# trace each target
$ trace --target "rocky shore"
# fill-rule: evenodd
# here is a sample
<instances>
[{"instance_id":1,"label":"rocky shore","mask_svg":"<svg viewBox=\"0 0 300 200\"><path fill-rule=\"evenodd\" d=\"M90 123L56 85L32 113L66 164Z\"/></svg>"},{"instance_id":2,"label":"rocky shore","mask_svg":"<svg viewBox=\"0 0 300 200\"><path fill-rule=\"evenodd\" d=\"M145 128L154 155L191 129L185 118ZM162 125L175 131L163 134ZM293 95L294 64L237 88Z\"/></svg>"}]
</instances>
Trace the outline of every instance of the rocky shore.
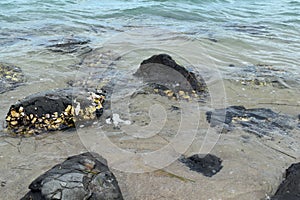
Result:
<instances>
[{"instance_id":1,"label":"rocky shore","mask_svg":"<svg viewBox=\"0 0 300 200\"><path fill-rule=\"evenodd\" d=\"M70 87L51 90L29 95L9 107L5 120L6 136L13 140L21 139L25 137L36 137L50 133L61 134L63 130L81 128L86 130L90 126L111 126L113 131L121 131L120 125L118 125L116 116L112 112L103 116L103 112L110 109L112 90L106 90L104 85L97 84L103 80L89 83L80 79L72 83ZM29 186L30 191L21 198L22 200L53 199L67 200L72 199L120 199L125 199L132 190L127 188L124 196L122 189L126 188L122 182L134 177L137 182L140 175L125 175L120 172L120 179L117 179L108 166L110 161L98 154L90 152L75 155L58 164L35 179ZM219 135L230 135L235 139L234 143L239 150L237 157L243 154L255 160L255 155L251 152L245 153L259 143L264 143L269 146L274 145L278 138L291 137L300 138L297 134L299 130L299 116L292 116L288 114L280 113L268 108L247 108L241 105L215 109L206 110L207 127L213 130L222 130ZM207 103L210 98L208 87L201 75L178 64L169 54L158 54L144 60L132 76L135 81L143 83L129 97L133 99L140 94L162 98L170 104L171 112L175 115L181 112L181 104L175 104L181 101ZM229 187L225 179L230 177L234 173L230 167L240 164L233 159L235 150L230 150L224 145L214 154L207 154L203 155L190 150L171 165L177 166L176 170L162 169L146 174L158 183L160 179L165 180L171 179L177 186L186 184L188 188L194 188L204 183L208 184L220 181L223 188ZM270 190L264 194L275 200L295 199L300 198L300 172L299 163L295 163L286 170L285 178L276 191ZM2 75L1 80L0 93L16 88L19 84L25 80L19 68L12 68L7 65L0 65ZM280 164L298 160L297 151L297 144L284 145L286 140L282 139L284 150L272 146L272 150L280 156ZM69 53L75 51L88 44L86 40L79 41L67 40L61 43L52 45L48 47L50 51ZM158 195L147 198L150 199L183 199L174 197L171 192L161 188ZM118 114L118 121L130 126L131 121L121 120ZM276 182L283 175L277 173L282 169L276 168ZM243 190L237 185L233 185L230 191ZM259 174L264 174L261 170L254 167L250 169ZM198 134L191 148L197 143L202 135ZM246 192L241 199L246 199L252 196ZM123 145L130 140L124 140L117 139ZM114 85L113 79L105 83ZM138 183L128 183L132 187L138 185ZM280 85L285 87L285 82L279 81ZM215 187L217 197L218 193L221 189ZM92 77L98 77L98 73L94 72ZM267 69L261 73L267 73L268 67L262 66ZM289 147L292 154L286 152ZM259 191L256 197L264 193ZM241 132L242 136L236 135L237 132ZM190 197L195 195L191 190ZM11 73L17 74L9 78ZM274 159L269 162L277 163ZM236 175L239 179L243 175ZM148 199L143 198L140 194L139 199ZM255 136L252 141L248 139ZM163 198L165 191L167 197ZM98 66L93 66L95 71ZM227 139L222 140L225 144ZM274 69L270 68L273 74ZM251 176L251 172L246 176ZM28 185L30 180L26 180Z\"/></svg>"}]
</instances>

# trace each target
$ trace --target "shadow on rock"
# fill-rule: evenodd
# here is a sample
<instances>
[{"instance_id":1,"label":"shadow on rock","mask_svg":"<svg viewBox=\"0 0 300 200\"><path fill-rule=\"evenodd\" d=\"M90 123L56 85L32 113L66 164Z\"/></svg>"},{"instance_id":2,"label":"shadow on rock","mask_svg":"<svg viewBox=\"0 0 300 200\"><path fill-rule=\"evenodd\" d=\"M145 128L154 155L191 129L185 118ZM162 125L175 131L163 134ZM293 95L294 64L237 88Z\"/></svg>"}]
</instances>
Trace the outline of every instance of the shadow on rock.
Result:
<instances>
[{"instance_id":1,"label":"shadow on rock","mask_svg":"<svg viewBox=\"0 0 300 200\"><path fill-rule=\"evenodd\" d=\"M84 153L70 157L62 163L55 166L51 169L40 176L31 183L29 187L30 191L20 200L39 200L46 199L69 200L79 199L100 200L123 200L122 194L115 177L107 166L107 161L99 155L95 153Z\"/></svg>"}]
</instances>

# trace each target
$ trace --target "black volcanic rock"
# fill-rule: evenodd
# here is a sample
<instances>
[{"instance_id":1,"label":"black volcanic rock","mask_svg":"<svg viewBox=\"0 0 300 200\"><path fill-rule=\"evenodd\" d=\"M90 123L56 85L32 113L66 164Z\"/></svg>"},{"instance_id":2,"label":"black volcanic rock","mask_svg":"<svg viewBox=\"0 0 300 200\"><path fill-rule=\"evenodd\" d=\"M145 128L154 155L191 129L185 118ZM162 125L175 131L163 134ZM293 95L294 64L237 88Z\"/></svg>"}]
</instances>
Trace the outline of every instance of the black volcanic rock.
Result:
<instances>
[{"instance_id":1,"label":"black volcanic rock","mask_svg":"<svg viewBox=\"0 0 300 200\"><path fill-rule=\"evenodd\" d=\"M286 171L285 180L283 180L283 181L278 188L275 194L271 199L274 200L299 200L300 198L300 163L294 163L296 164L292 164Z\"/></svg>"},{"instance_id":2,"label":"black volcanic rock","mask_svg":"<svg viewBox=\"0 0 300 200\"><path fill-rule=\"evenodd\" d=\"M139 68L134 75L138 77L143 78L143 81L147 83L154 83L158 85L162 85L166 87L175 92L177 92L181 90L187 92L191 93L192 92L196 93L200 95L207 93L207 87L204 81L201 76L193 72L188 70L184 67L177 64L172 58L172 57L166 54L161 54L157 55L154 55L148 59L145 60L141 63Z\"/></svg>"},{"instance_id":3,"label":"black volcanic rock","mask_svg":"<svg viewBox=\"0 0 300 200\"><path fill-rule=\"evenodd\" d=\"M220 164L222 164L222 160L216 156L211 154L204 155L198 154L196 154L186 158L184 157L180 158L179 160L192 170L203 174L204 176L211 177L217 173L221 170L223 166Z\"/></svg>"},{"instance_id":4,"label":"black volcanic rock","mask_svg":"<svg viewBox=\"0 0 300 200\"><path fill-rule=\"evenodd\" d=\"M101 116L103 109L103 104L105 100L105 94L99 91L88 91L81 88L65 88L61 89L51 90L30 95L26 97L10 107L6 117L7 128L9 132L15 135L31 135L38 134L45 131L60 130L75 127L75 123L87 122L95 119Z\"/></svg>"},{"instance_id":5,"label":"black volcanic rock","mask_svg":"<svg viewBox=\"0 0 300 200\"><path fill-rule=\"evenodd\" d=\"M97 200L123 200L121 192L116 179L112 172L108 169L106 160L96 153L84 153L70 157L62 163L55 166L51 169L40 176L31 183L29 187L30 191L20 200L48 200L52 199L61 200L78 200L82 199Z\"/></svg>"},{"instance_id":6,"label":"black volcanic rock","mask_svg":"<svg viewBox=\"0 0 300 200\"><path fill-rule=\"evenodd\" d=\"M276 134L284 135L288 134L288 131L293 129L297 127L297 120L290 116L284 114L280 114L275 112L270 109L264 108L259 108L247 109L242 106L231 106L224 109L217 109L210 111L206 113L207 117L207 121L209 122L212 127L219 125L223 125L230 130L236 127L240 127L244 130L248 132L253 133L258 136L261 137L265 135L272 136L269 134Z\"/></svg>"}]
</instances>

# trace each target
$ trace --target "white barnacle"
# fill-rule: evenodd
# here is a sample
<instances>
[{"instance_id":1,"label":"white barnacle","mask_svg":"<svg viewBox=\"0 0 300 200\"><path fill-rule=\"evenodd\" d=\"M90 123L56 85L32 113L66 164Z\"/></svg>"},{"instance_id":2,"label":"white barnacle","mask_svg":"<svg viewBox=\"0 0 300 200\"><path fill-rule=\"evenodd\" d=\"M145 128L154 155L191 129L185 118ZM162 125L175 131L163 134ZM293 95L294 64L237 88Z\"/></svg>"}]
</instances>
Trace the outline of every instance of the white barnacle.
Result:
<instances>
[{"instance_id":1,"label":"white barnacle","mask_svg":"<svg viewBox=\"0 0 300 200\"><path fill-rule=\"evenodd\" d=\"M8 123L11 119L11 117L9 116L8 117L7 115L6 120Z\"/></svg>"},{"instance_id":2,"label":"white barnacle","mask_svg":"<svg viewBox=\"0 0 300 200\"><path fill-rule=\"evenodd\" d=\"M185 94L185 92L181 90L178 92L180 96L184 96Z\"/></svg>"},{"instance_id":3,"label":"white barnacle","mask_svg":"<svg viewBox=\"0 0 300 200\"><path fill-rule=\"evenodd\" d=\"M10 110L12 111L10 112L11 116L15 118L19 118L20 116L20 114L14 110Z\"/></svg>"},{"instance_id":4,"label":"white barnacle","mask_svg":"<svg viewBox=\"0 0 300 200\"><path fill-rule=\"evenodd\" d=\"M12 121L9 123L13 126L17 125L19 123L16 121Z\"/></svg>"},{"instance_id":5,"label":"white barnacle","mask_svg":"<svg viewBox=\"0 0 300 200\"><path fill-rule=\"evenodd\" d=\"M36 122L37 118L33 118L31 122L33 124Z\"/></svg>"},{"instance_id":6,"label":"white barnacle","mask_svg":"<svg viewBox=\"0 0 300 200\"><path fill-rule=\"evenodd\" d=\"M77 104L75 108L75 114L76 116L79 115L80 109L80 103L78 102L76 102Z\"/></svg>"},{"instance_id":7,"label":"white barnacle","mask_svg":"<svg viewBox=\"0 0 300 200\"><path fill-rule=\"evenodd\" d=\"M24 111L24 107L23 109L22 105L19 109L19 111L20 113Z\"/></svg>"},{"instance_id":8,"label":"white barnacle","mask_svg":"<svg viewBox=\"0 0 300 200\"><path fill-rule=\"evenodd\" d=\"M70 106L69 104L65 110L65 112L70 113L71 113L72 108L71 104Z\"/></svg>"}]
</instances>

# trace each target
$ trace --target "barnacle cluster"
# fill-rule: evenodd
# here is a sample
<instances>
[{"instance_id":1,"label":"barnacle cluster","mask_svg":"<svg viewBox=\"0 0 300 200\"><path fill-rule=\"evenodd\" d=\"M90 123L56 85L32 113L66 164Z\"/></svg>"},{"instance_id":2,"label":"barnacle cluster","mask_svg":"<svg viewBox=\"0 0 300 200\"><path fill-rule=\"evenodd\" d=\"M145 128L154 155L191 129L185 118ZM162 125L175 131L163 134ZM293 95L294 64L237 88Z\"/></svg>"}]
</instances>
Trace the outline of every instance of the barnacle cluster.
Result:
<instances>
[{"instance_id":1,"label":"barnacle cluster","mask_svg":"<svg viewBox=\"0 0 300 200\"><path fill-rule=\"evenodd\" d=\"M76 119L74 119L78 121L87 120L92 120L101 115L103 111L103 104L105 100L105 94L96 92L98 93L91 92L89 97L88 98L92 103L89 105L83 108L82 109L80 105L79 102L75 108L75 113Z\"/></svg>"},{"instance_id":2,"label":"barnacle cluster","mask_svg":"<svg viewBox=\"0 0 300 200\"><path fill-rule=\"evenodd\" d=\"M20 68L15 66L3 63L0 63L0 93L4 92L9 89L13 88L17 86L21 83L24 82L24 76Z\"/></svg>"},{"instance_id":3,"label":"barnacle cluster","mask_svg":"<svg viewBox=\"0 0 300 200\"><path fill-rule=\"evenodd\" d=\"M74 127L74 110L72 106L68 105L65 110L61 113L56 112L52 113L46 113L41 116L33 113L26 113L25 108L21 106L17 108L11 108L6 118L7 128L16 134L20 134L27 135L37 134L44 131L56 130L60 130L64 129L68 127Z\"/></svg>"},{"instance_id":4,"label":"barnacle cluster","mask_svg":"<svg viewBox=\"0 0 300 200\"><path fill-rule=\"evenodd\" d=\"M15 66L11 66L7 64L0 63L0 78L8 81L15 82L19 82L23 79L23 75L21 71L18 67Z\"/></svg>"},{"instance_id":5,"label":"barnacle cluster","mask_svg":"<svg viewBox=\"0 0 300 200\"><path fill-rule=\"evenodd\" d=\"M76 107L70 104L66 106L62 112L46 113L39 115L35 113L30 113L26 112L26 107L19 105L18 107L12 106L9 111L6 117L7 129L14 134L19 135L29 135L38 134L42 132L47 131L61 130L72 127L75 127L75 122L94 119L102 114L103 106L105 99L105 95L103 94L90 93L89 101L90 105L84 108Z\"/></svg>"},{"instance_id":6,"label":"barnacle cluster","mask_svg":"<svg viewBox=\"0 0 300 200\"><path fill-rule=\"evenodd\" d=\"M264 86L271 85L271 83L266 80L260 80L256 78L252 78L254 79L248 79L236 80L236 82L238 82L243 85L247 85L258 86Z\"/></svg>"},{"instance_id":7,"label":"barnacle cluster","mask_svg":"<svg viewBox=\"0 0 300 200\"><path fill-rule=\"evenodd\" d=\"M232 76L233 74L232 80L236 82L243 85L250 86L258 87L261 86L275 86L286 87L285 83L279 80L284 79L289 76L288 72L282 69L278 68L275 68L271 65L259 64L257 65L253 65L241 67L237 67L235 73L231 73L230 76Z\"/></svg>"},{"instance_id":8,"label":"barnacle cluster","mask_svg":"<svg viewBox=\"0 0 300 200\"><path fill-rule=\"evenodd\" d=\"M160 89L156 88L155 87L154 92L155 94L159 94L165 96L166 96L171 99L176 100L181 99L189 101L190 100L193 98L197 98L198 96L196 92L196 91L192 90L194 91L191 92L180 90L178 92L174 92L174 91L167 89L169 90L164 90L160 91Z\"/></svg>"},{"instance_id":9,"label":"barnacle cluster","mask_svg":"<svg viewBox=\"0 0 300 200\"><path fill-rule=\"evenodd\" d=\"M249 117L239 116L235 116L237 117L232 117L232 121L235 122L247 122L251 120L251 118Z\"/></svg>"},{"instance_id":10,"label":"barnacle cluster","mask_svg":"<svg viewBox=\"0 0 300 200\"><path fill-rule=\"evenodd\" d=\"M199 97L195 90L190 91L192 92L184 91L180 90L178 93L179 97L186 100L189 100L193 98L197 98Z\"/></svg>"}]
</instances>

